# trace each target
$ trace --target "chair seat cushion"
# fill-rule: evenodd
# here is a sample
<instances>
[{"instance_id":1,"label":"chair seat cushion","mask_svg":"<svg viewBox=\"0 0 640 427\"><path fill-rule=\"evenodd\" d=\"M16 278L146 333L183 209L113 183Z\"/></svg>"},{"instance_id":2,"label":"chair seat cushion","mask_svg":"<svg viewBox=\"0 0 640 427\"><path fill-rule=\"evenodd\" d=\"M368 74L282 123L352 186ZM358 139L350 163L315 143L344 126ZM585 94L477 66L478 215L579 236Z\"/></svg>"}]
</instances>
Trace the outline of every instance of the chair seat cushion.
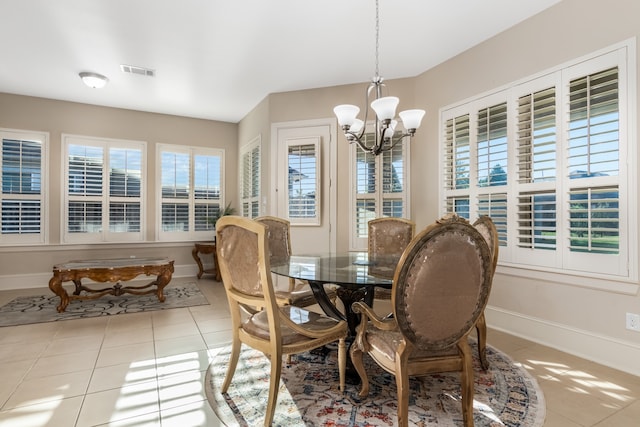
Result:
<instances>
[{"instance_id":1,"label":"chair seat cushion","mask_svg":"<svg viewBox=\"0 0 640 427\"><path fill-rule=\"evenodd\" d=\"M297 281L296 282L293 290L276 289L275 292L277 298L287 304L301 307L305 307L318 303L308 283ZM325 286L325 291L328 298L332 300L336 298L337 294L336 293L335 287Z\"/></svg>"},{"instance_id":2,"label":"chair seat cushion","mask_svg":"<svg viewBox=\"0 0 640 427\"><path fill-rule=\"evenodd\" d=\"M395 360L395 355L399 345L402 341L402 335L399 330L389 331L384 331L374 327L373 325L369 324L367 329L366 340L371 347L370 353L374 353L387 359L390 364L393 364ZM445 350L439 351L425 351L416 348L409 357L410 361L418 360L423 358L446 357L458 355L458 349L454 346Z\"/></svg>"},{"instance_id":3,"label":"chair seat cushion","mask_svg":"<svg viewBox=\"0 0 640 427\"><path fill-rule=\"evenodd\" d=\"M296 307L292 306L279 307L281 312L295 323L309 330L319 331L334 327L339 321L323 315ZM266 309L251 316L243 323L242 328L249 334L266 340L270 339L268 319ZM285 345L298 343L311 340L312 339L297 332L281 324L282 344Z\"/></svg>"}]
</instances>

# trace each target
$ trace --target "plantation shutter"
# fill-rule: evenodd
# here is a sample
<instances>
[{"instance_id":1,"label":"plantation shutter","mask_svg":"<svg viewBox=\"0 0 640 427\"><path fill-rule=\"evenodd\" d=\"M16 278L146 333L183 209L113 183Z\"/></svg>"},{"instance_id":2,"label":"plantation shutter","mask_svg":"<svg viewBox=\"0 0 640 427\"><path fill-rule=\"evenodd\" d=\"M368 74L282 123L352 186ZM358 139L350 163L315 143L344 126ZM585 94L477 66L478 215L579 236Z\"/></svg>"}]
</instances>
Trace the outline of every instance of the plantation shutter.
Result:
<instances>
[{"instance_id":1,"label":"plantation shutter","mask_svg":"<svg viewBox=\"0 0 640 427\"><path fill-rule=\"evenodd\" d=\"M570 237L569 247L572 252L581 252L601 254L619 254L620 245L620 200L618 179L620 163L619 152L619 93L618 68L616 67L570 81L569 89L570 111L569 115L568 168L570 183L568 209L570 213L569 230Z\"/></svg>"},{"instance_id":2,"label":"plantation shutter","mask_svg":"<svg viewBox=\"0 0 640 427\"><path fill-rule=\"evenodd\" d=\"M556 236L557 232L556 176L557 172L556 92L555 87L551 87L521 96L518 100L517 135L517 173L518 179L516 185L518 190L517 209L518 218L517 229L518 237L517 244L519 248L538 249L555 249L557 244Z\"/></svg>"},{"instance_id":3,"label":"plantation shutter","mask_svg":"<svg viewBox=\"0 0 640 427\"><path fill-rule=\"evenodd\" d=\"M32 241L36 237L38 242L42 236L42 162L43 150L41 141L22 139L16 139L12 134L2 138L2 160L0 164L2 192L1 196L2 236L1 241L24 242L28 234L28 241Z\"/></svg>"},{"instance_id":4,"label":"plantation shutter","mask_svg":"<svg viewBox=\"0 0 640 427\"><path fill-rule=\"evenodd\" d=\"M242 215L249 218L257 218L260 214L260 147L259 143L253 144L243 152L241 160L241 183L242 205Z\"/></svg>"},{"instance_id":5,"label":"plantation shutter","mask_svg":"<svg viewBox=\"0 0 640 427\"><path fill-rule=\"evenodd\" d=\"M68 212L67 229L69 233L102 233L103 229L102 219L103 209L103 195L104 148L100 146L79 145L72 144L68 145Z\"/></svg>"},{"instance_id":6,"label":"plantation shutter","mask_svg":"<svg viewBox=\"0 0 640 427\"><path fill-rule=\"evenodd\" d=\"M142 159L142 149L112 148L109 151L109 232L141 232L141 201Z\"/></svg>"},{"instance_id":7,"label":"plantation shutter","mask_svg":"<svg viewBox=\"0 0 640 427\"><path fill-rule=\"evenodd\" d=\"M507 104L504 102L478 111L477 122L477 158L476 165L478 197L478 216L486 215L491 217L498 231L501 246L507 246L507 194L505 188L507 184L507 172L508 168L507 161L508 154L507 149ZM497 190L493 187L503 187Z\"/></svg>"},{"instance_id":8,"label":"plantation shutter","mask_svg":"<svg viewBox=\"0 0 640 427\"><path fill-rule=\"evenodd\" d=\"M288 156L288 219L294 224L320 224L320 211L319 207L320 201L320 158L319 153L320 139L316 137L291 140L287 142Z\"/></svg>"},{"instance_id":9,"label":"plantation shutter","mask_svg":"<svg viewBox=\"0 0 640 427\"><path fill-rule=\"evenodd\" d=\"M161 193L162 197L161 208L161 223L162 231L169 232L184 231L188 231L189 227L189 185L191 173L190 155L186 153L164 151L161 154L161 180L162 186Z\"/></svg>"},{"instance_id":10,"label":"plantation shutter","mask_svg":"<svg viewBox=\"0 0 640 427\"><path fill-rule=\"evenodd\" d=\"M444 161L445 209L446 212L454 212L465 218L470 219L469 202L469 198L468 193L471 163L470 140L470 129L469 114L448 119L445 124ZM462 190L465 192L461 196L454 190Z\"/></svg>"},{"instance_id":11,"label":"plantation shutter","mask_svg":"<svg viewBox=\"0 0 640 427\"><path fill-rule=\"evenodd\" d=\"M193 154L193 161L194 166L193 171L194 180L193 184L194 210L194 231L203 231L212 230L215 225L211 223L210 218L217 214L221 209L220 201L221 193L221 159L219 156L199 154Z\"/></svg>"}]
</instances>

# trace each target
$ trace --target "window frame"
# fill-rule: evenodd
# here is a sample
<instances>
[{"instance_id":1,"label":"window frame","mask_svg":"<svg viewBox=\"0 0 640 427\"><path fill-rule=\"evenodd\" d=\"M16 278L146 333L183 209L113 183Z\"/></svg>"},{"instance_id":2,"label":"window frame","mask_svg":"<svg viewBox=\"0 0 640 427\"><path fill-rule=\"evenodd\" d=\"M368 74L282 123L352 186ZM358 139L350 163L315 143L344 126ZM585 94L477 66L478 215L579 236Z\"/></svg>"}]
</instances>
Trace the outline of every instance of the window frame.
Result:
<instances>
[{"instance_id":1,"label":"window frame","mask_svg":"<svg viewBox=\"0 0 640 427\"><path fill-rule=\"evenodd\" d=\"M62 244L99 243L140 242L146 240L146 200L147 188L146 179L147 157L147 143L143 141L117 139L68 134L61 134L62 146L62 191L61 240ZM110 149L123 149L140 150L141 155L140 180L140 195L129 200L139 202L140 208L140 218L139 231L129 232L112 232L109 228L109 207L111 202L121 197L109 195L110 177ZM101 148L103 153L102 187L101 196L70 196L69 191L69 145L76 145ZM73 200L84 200L89 201L100 201L103 213L101 231L93 233L89 232L70 233L69 228L69 203Z\"/></svg>"},{"instance_id":2,"label":"window frame","mask_svg":"<svg viewBox=\"0 0 640 427\"><path fill-rule=\"evenodd\" d=\"M384 160L386 151L375 156L375 193L358 193L357 189L358 177L358 154L364 152L355 144L350 144L349 152L350 156L350 220L349 224L350 230L350 251L366 251L368 247L368 229L366 224L362 225L364 234L359 234L358 225L358 200L374 200L375 218L383 217L384 200L400 199L402 203L402 218L410 218L410 155L411 138L404 138L395 148L402 148L402 176L403 188L402 192L385 193L383 184ZM396 133L404 131L399 124L400 129L396 129ZM373 132L368 132L371 138L373 138ZM369 124L367 128L372 128L374 124Z\"/></svg>"},{"instance_id":3,"label":"window frame","mask_svg":"<svg viewBox=\"0 0 640 427\"><path fill-rule=\"evenodd\" d=\"M187 199L175 199L178 200L186 200L188 205L188 230L184 231L164 231L162 221L162 210L163 202L167 200L173 200L170 198L163 198L162 171L162 155L164 152L188 154L189 158L189 189L194 189L194 160L195 156L220 157L220 196L218 200L218 210L222 210L227 205L225 186L225 150L218 148L211 148L196 146L188 146L172 144L157 144L156 149L156 226L157 241L170 241L175 242L201 240L202 241L211 241L215 236L215 228L214 224L207 225L207 230L195 231L195 209L197 204L197 200L193 190L189 190Z\"/></svg>"},{"instance_id":4,"label":"window frame","mask_svg":"<svg viewBox=\"0 0 640 427\"><path fill-rule=\"evenodd\" d=\"M40 229L38 233L14 233L5 234L0 231L0 246L40 245L49 243L49 237L48 233L49 225L49 185L50 181L49 172L49 159L50 145L49 141L50 137L48 132L35 131L4 128L0 128L0 141L7 139L36 142L40 144L41 153L40 158L40 191L39 198L22 196L17 197L21 200L40 200ZM4 193L0 192L0 202L6 199L12 199L11 194L4 195ZM0 182L3 167L3 163L0 159Z\"/></svg>"},{"instance_id":5,"label":"window frame","mask_svg":"<svg viewBox=\"0 0 640 427\"><path fill-rule=\"evenodd\" d=\"M284 141L283 152L285 168L288 172L284 176L286 182L285 203L286 209L285 218L289 221L291 225L300 226L320 226L322 221L322 176L323 172L321 159L322 153L322 138L319 136L299 136L301 137L288 138ZM293 182L298 182L291 178L293 169L304 175L304 171L300 170L300 166L296 165L297 169L290 166L290 156L292 147L303 147L306 146L313 146L313 170L315 181L313 186L314 192L314 203L309 205L313 207L314 214L307 216L291 216L291 208L302 204L292 202L291 194ZM306 185L305 188L310 188Z\"/></svg>"},{"instance_id":6,"label":"window frame","mask_svg":"<svg viewBox=\"0 0 640 427\"><path fill-rule=\"evenodd\" d=\"M634 120L636 116L636 52L634 39L630 39L497 89L440 109L440 130L439 153L442 160L447 153L445 133L447 120L469 112L471 123L479 105L487 100L504 99L508 104L509 172L507 196L509 209L507 231L512 240L500 248L500 270L510 275L531 277L531 274L571 284L625 293L633 291L637 286L629 286L627 282L638 282L637 264L629 260L637 258L637 202L630 196L630 191L637 180L637 149L634 144L637 127ZM517 162L517 103L525 88L537 87L538 91L547 88L546 82L552 81L556 88L556 133L556 159L557 190L556 204L563 213L562 218L556 219L556 229L564 229L570 209L563 204L570 184L569 176L562 176L568 170L565 164L568 136L568 83L573 79L586 76L603 71L612 65L618 67L619 156L619 174L616 179L620 193L620 217L619 236L620 254L614 262L616 270L585 271L584 266L595 266L593 259L608 255L595 254L587 264L576 264L571 262L572 258L581 258L575 254L557 254L567 246L558 240L556 251L550 251L553 255L533 256L531 251L518 251L514 242L518 237L517 220L518 179ZM447 169L441 164L439 169L440 189L440 212L447 212L447 197L464 196L465 190L447 190ZM477 216L477 212L472 208L470 214L472 222ZM472 189L467 192L472 201L474 196ZM470 156L475 159L476 152ZM470 176L476 172L471 169Z\"/></svg>"}]
</instances>

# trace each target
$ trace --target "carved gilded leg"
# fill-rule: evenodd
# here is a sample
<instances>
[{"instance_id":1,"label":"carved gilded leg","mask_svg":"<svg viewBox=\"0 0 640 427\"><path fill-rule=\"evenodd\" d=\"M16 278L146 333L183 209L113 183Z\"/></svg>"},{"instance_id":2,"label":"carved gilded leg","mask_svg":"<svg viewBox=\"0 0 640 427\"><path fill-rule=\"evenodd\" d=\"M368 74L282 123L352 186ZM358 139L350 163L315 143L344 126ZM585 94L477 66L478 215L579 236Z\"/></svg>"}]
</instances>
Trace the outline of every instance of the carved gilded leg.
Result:
<instances>
[{"instance_id":1,"label":"carved gilded leg","mask_svg":"<svg viewBox=\"0 0 640 427\"><path fill-rule=\"evenodd\" d=\"M238 333L237 329L234 329L234 335L232 343L231 353L228 364L226 376L221 388L221 393L226 393L233 377L235 372L240 353L241 347L241 343L238 337Z\"/></svg>"},{"instance_id":2,"label":"carved gilded leg","mask_svg":"<svg viewBox=\"0 0 640 427\"><path fill-rule=\"evenodd\" d=\"M157 297L160 302L164 302L166 298L163 292L163 290L170 281L172 277L172 274L174 270L173 262L171 262L169 266L162 271L158 276L155 282L157 287Z\"/></svg>"},{"instance_id":3,"label":"carved gilded leg","mask_svg":"<svg viewBox=\"0 0 640 427\"><path fill-rule=\"evenodd\" d=\"M405 370L401 370L400 372L396 372L396 380L398 399L398 410L397 408L398 426L401 427L408 427L408 398L409 384L408 375Z\"/></svg>"},{"instance_id":4,"label":"carved gilded leg","mask_svg":"<svg viewBox=\"0 0 640 427\"><path fill-rule=\"evenodd\" d=\"M369 383L366 371L364 367L363 360L363 352L359 345L357 341L351 345L350 351L350 355L353 365L361 380L361 389L359 393L359 397L366 397L369 392Z\"/></svg>"},{"instance_id":5,"label":"carved gilded leg","mask_svg":"<svg viewBox=\"0 0 640 427\"><path fill-rule=\"evenodd\" d=\"M60 297L60 303L57 307L57 311L61 313L65 311L66 308L69 303L69 297L66 291L62 285L62 280L58 275L54 273L54 276L50 279L49 283L49 287L56 295Z\"/></svg>"},{"instance_id":6,"label":"carved gilded leg","mask_svg":"<svg viewBox=\"0 0 640 427\"><path fill-rule=\"evenodd\" d=\"M398 399L398 410L397 408L398 424L399 427L408 427L408 413L409 391L408 359L410 351L401 346L400 353L396 353L395 358L395 375Z\"/></svg>"},{"instance_id":7,"label":"carved gilded leg","mask_svg":"<svg viewBox=\"0 0 640 427\"><path fill-rule=\"evenodd\" d=\"M486 337L487 333L486 328L486 322L484 312L483 312L478 319L476 323L476 328L478 340L478 347L479 357L481 364L483 370L486 371L489 367L489 363L486 354Z\"/></svg>"},{"instance_id":8,"label":"carved gilded leg","mask_svg":"<svg viewBox=\"0 0 640 427\"><path fill-rule=\"evenodd\" d=\"M269 384L269 390L267 407L265 415L264 424L265 427L271 426L274 416L278 393L281 373L282 359L282 354L272 354L271 361L271 370ZM277 350L276 353L280 353Z\"/></svg>"},{"instance_id":9,"label":"carved gilded leg","mask_svg":"<svg viewBox=\"0 0 640 427\"><path fill-rule=\"evenodd\" d=\"M197 277L199 280L202 276L204 272L203 264L198 255L199 249L196 245L192 251L192 256L193 258L196 262L198 266L199 272L197 273Z\"/></svg>"},{"instance_id":10,"label":"carved gilded leg","mask_svg":"<svg viewBox=\"0 0 640 427\"><path fill-rule=\"evenodd\" d=\"M340 391L343 392L345 391L345 382L346 360L346 349L345 338L340 338L338 345L338 355L339 371Z\"/></svg>"},{"instance_id":11,"label":"carved gilded leg","mask_svg":"<svg viewBox=\"0 0 640 427\"><path fill-rule=\"evenodd\" d=\"M463 355L463 368L461 374L461 383L462 403L463 421L465 427L474 427L473 414L474 382L474 375L473 371L471 350L466 337L460 341L458 346Z\"/></svg>"}]
</instances>

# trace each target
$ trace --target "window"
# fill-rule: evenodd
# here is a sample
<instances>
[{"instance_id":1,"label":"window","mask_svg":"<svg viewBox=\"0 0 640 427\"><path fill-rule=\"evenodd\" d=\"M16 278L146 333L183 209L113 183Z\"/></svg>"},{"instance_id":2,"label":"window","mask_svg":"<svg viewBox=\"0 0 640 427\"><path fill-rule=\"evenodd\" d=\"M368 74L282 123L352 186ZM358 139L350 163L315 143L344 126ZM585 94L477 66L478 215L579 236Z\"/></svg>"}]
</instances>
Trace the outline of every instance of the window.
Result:
<instances>
[{"instance_id":1,"label":"window","mask_svg":"<svg viewBox=\"0 0 640 427\"><path fill-rule=\"evenodd\" d=\"M394 146L391 150L383 152L377 156L362 151L356 144L352 144L352 155L355 160L351 162L352 168L352 193L351 250L367 250L368 220L380 217L408 217L408 190L407 186L408 168L407 158L410 141L406 139ZM365 141L374 138L373 133L363 135Z\"/></svg>"},{"instance_id":2,"label":"window","mask_svg":"<svg viewBox=\"0 0 640 427\"><path fill-rule=\"evenodd\" d=\"M315 137L290 139L286 141L288 176L287 174L288 187L287 196L288 218L292 225L320 225L320 170L320 137Z\"/></svg>"},{"instance_id":3,"label":"window","mask_svg":"<svg viewBox=\"0 0 640 427\"><path fill-rule=\"evenodd\" d=\"M253 218L260 216L260 199L261 195L260 186L260 171L261 153L260 138L258 137L241 149L240 158L241 165L240 170L240 181L242 214L244 217Z\"/></svg>"},{"instance_id":4,"label":"window","mask_svg":"<svg viewBox=\"0 0 640 427\"><path fill-rule=\"evenodd\" d=\"M210 219L217 215L224 203L223 192L223 150L165 145L158 145L159 180L160 184L159 229L158 233L160 240L212 240L214 225Z\"/></svg>"},{"instance_id":5,"label":"window","mask_svg":"<svg viewBox=\"0 0 640 427\"><path fill-rule=\"evenodd\" d=\"M635 76L627 76L628 47L623 46L512 86L505 90L446 109L442 112L444 165L442 171L444 182L444 211L457 213L471 220L481 215L490 215L495 222L500 236L500 259L503 264L541 268L549 271L604 274L633 279L627 263L632 249L627 238L629 226L637 220L636 211L628 206L629 170L635 169L636 158L625 156L630 144L627 117L635 106L634 94L628 90L627 81L635 81Z\"/></svg>"},{"instance_id":6,"label":"window","mask_svg":"<svg viewBox=\"0 0 640 427\"><path fill-rule=\"evenodd\" d=\"M0 195L2 231L0 235L0 244L29 244L44 243L46 238L44 221L46 217L47 161L48 135L44 133L15 131L0 129L0 135L2 143L2 158L0 164L0 173L2 185L2 191Z\"/></svg>"},{"instance_id":7,"label":"window","mask_svg":"<svg viewBox=\"0 0 640 427\"><path fill-rule=\"evenodd\" d=\"M144 142L103 139L69 135L63 135L65 153L64 158L64 204L65 208L64 233L64 241L68 243L89 242L144 241L143 209L144 191L144 174L146 147Z\"/></svg>"}]
</instances>

